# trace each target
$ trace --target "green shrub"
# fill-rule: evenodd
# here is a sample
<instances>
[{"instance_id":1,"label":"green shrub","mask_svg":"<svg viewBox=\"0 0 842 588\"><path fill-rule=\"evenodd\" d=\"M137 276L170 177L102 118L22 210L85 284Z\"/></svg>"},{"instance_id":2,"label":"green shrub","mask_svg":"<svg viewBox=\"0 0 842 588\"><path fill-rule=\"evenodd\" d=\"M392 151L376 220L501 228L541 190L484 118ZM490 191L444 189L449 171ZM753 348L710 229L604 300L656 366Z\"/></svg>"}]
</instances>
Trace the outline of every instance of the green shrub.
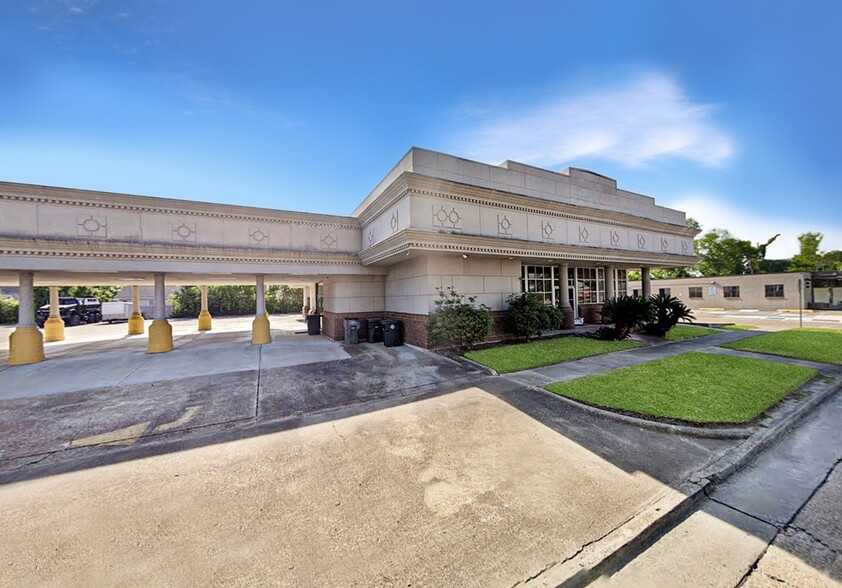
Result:
<instances>
[{"instance_id":1,"label":"green shrub","mask_svg":"<svg viewBox=\"0 0 842 588\"><path fill-rule=\"evenodd\" d=\"M436 308L430 315L426 324L429 344L434 347L446 344L464 349L470 349L476 343L485 339L489 334L492 322L490 308L483 304L475 306L476 297L464 297L448 286L447 292L437 288L439 299L435 301Z\"/></svg>"},{"instance_id":2,"label":"green shrub","mask_svg":"<svg viewBox=\"0 0 842 588\"><path fill-rule=\"evenodd\" d=\"M682 320L692 322L694 317L691 310L678 299L678 298L664 294L653 295L650 299L654 309L654 313L652 319L643 326L643 331L648 334L660 337L664 337L666 333Z\"/></svg>"},{"instance_id":3,"label":"green shrub","mask_svg":"<svg viewBox=\"0 0 842 588\"><path fill-rule=\"evenodd\" d=\"M558 308L554 306L544 304L542 310L542 315L539 331L564 329L566 321L564 313Z\"/></svg>"},{"instance_id":4,"label":"green shrub","mask_svg":"<svg viewBox=\"0 0 842 588\"><path fill-rule=\"evenodd\" d=\"M513 294L507 298L508 307L505 322L505 326L508 331L520 338L528 339L538 333L543 319L543 311L544 303L536 294L526 292L518 294Z\"/></svg>"},{"instance_id":5,"label":"green shrub","mask_svg":"<svg viewBox=\"0 0 842 588\"><path fill-rule=\"evenodd\" d=\"M229 316L254 314L256 307L256 290L254 286L208 286L208 304L209 312L215 316ZM303 305L303 288L293 288L283 285L271 285L266 287L265 296L266 311L270 314L300 312ZM197 317L201 308L200 288L196 286L184 286L172 294L171 299L174 317Z\"/></svg>"},{"instance_id":6,"label":"green shrub","mask_svg":"<svg viewBox=\"0 0 842 588\"><path fill-rule=\"evenodd\" d=\"M9 324L16 323L18 319L18 301L10 297L7 297L0 295L0 324Z\"/></svg>"},{"instance_id":7,"label":"green shrub","mask_svg":"<svg viewBox=\"0 0 842 588\"><path fill-rule=\"evenodd\" d=\"M620 340L627 338L633 329L652 320L654 316L654 306L651 300L641 297L623 295L605 301L602 310L603 322L613 324L614 329L601 329L598 336Z\"/></svg>"},{"instance_id":8,"label":"green shrub","mask_svg":"<svg viewBox=\"0 0 842 588\"><path fill-rule=\"evenodd\" d=\"M551 305L546 305L540 297L534 293L523 292L519 294L513 294L507 298L508 308L505 321L506 330L521 338L529 339L534 336L539 335L544 331L563 328L565 321L563 313L557 308Z\"/></svg>"}]
</instances>

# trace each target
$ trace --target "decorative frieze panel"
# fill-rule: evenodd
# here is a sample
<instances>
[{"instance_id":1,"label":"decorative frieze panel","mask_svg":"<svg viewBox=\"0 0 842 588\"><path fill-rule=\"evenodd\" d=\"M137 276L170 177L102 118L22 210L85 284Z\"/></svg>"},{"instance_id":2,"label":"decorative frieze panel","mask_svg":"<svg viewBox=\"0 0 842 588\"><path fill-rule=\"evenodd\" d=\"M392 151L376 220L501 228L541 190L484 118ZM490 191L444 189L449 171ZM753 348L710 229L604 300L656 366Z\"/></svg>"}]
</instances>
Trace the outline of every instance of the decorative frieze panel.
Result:
<instances>
[{"instance_id":1,"label":"decorative frieze panel","mask_svg":"<svg viewBox=\"0 0 842 588\"><path fill-rule=\"evenodd\" d=\"M79 217L77 224L77 235L89 238L98 238L105 239L108 237L107 226L107 216L87 215Z\"/></svg>"},{"instance_id":2,"label":"decorative frieze panel","mask_svg":"<svg viewBox=\"0 0 842 588\"><path fill-rule=\"evenodd\" d=\"M497 215L497 230L499 236L510 237L512 236L512 223L508 216L504 214L505 215Z\"/></svg>"},{"instance_id":3,"label":"decorative frieze panel","mask_svg":"<svg viewBox=\"0 0 842 588\"><path fill-rule=\"evenodd\" d=\"M642 250L649 250L650 246L647 239L645 234L641 233L636 233L636 239L637 249Z\"/></svg>"},{"instance_id":4,"label":"decorative frieze panel","mask_svg":"<svg viewBox=\"0 0 842 588\"><path fill-rule=\"evenodd\" d=\"M180 223L172 223L172 240L176 242L196 242L196 222L182 222Z\"/></svg>"},{"instance_id":5,"label":"decorative frieze panel","mask_svg":"<svg viewBox=\"0 0 842 588\"><path fill-rule=\"evenodd\" d=\"M541 236L544 241L551 242L555 240L555 229L552 222L548 221L541 221Z\"/></svg>"},{"instance_id":6,"label":"decorative frieze panel","mask_svg":"<svg viewBox=\"0 0 842 588\"><path fill-rule=\"evenodd\" d=\"M591 233L586 226L582 225L577 225L578 237L578 243L581 245L588 245L592 244L591 239Z\"/></svg>"},{"instance_id":7,"label":"decorative frieze panel","mask_svg":"<svg viewBox=\"0 0 842 588\"><path fill-rule=\"evenodd\" d=\"M325 250L336 250L338 242L337 235L334 233L325 233L321 238L321 248Z\"/></svg>"},{"instance_id":8,"label":"decorative frieze panel","mask_svg":"<svg viewBox=\"0 0 842 588\"><path fill-rule=\"evenodd\" d=\"M265 247L269 246L269 230L265 227L250 227L249 232L249 242L251 246Z\"/></svg>"},{"instance_id":9,"label":"decorative frieze panel","mask_svg":"<svg viewBox=\"0 0 842 588\"><path fill-rule=\"evenodd\" d=\"M434 205L432 209L432 225L437 228L462 231L462 218L456 208L451 206L446 208L442 205Z\"/></svg>"},{"instance_id":10,"label":"decorative frieze panel","mask_svg":"<svg viewBox=\"0 0 842 588\"><path fill-rule=\"evenodd\" d=\"M620 239L621 239L619 231L615 229L611 229L609 232L609 240L608 245L612 247L620 247Z\"/></svg>"},{"instance_id":11,"label":"decorative frieze panel","mask_svg":"<svg viewBox=\"0 0 842 588\"><path fill-rule=\"evenodd\" d=\"M390 225L391 233L393 234L397 233L400 227L399 216L399 210L395 210L392 214L390 220Z\"/></svg>"}]
</instances>

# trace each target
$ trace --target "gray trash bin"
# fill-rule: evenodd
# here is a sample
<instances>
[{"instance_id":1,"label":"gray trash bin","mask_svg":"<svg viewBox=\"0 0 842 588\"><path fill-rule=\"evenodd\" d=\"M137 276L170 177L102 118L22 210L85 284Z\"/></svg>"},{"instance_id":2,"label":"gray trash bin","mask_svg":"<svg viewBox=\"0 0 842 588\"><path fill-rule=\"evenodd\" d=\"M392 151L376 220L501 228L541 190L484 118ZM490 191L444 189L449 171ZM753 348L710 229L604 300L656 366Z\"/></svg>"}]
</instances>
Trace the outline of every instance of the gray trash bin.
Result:
<instances>
[{"instance_id":1,"label":"gray trash bin","mask_svg":"<svg viewBox=\"0 0 842 588\"><path fill-rule=\"evenodd\" d=\"M316 314L312 315L307 315L307 329L308 335L319 335L321 326L321 315Z\"/></svg>"},{"instance_id":2,"label":"gray trash bin","mask_svg":"<svg viewBox=\"0 0 842 588\"><path fill-rule=\"evenodd\" d=\"M344 343L348 345L359 344L359 332L360 322L358 318L344 318Z\"/></svg>"},{"instance_id":3,"label":"gray trash bin","mask_svg":"<svg viewBox=\"0 0 842 588\"><path fill-rule=\"evenodd\" d=\"M398 320L387 319L380 322L383 329L383 335L384 345L387 347L392 347L401 345L400 331L401 331L402 322Z\"/></svg>"},{"instance_id":4,"label":"gray trash bin","mask_svg":"<svg viewBox=\"0 0 842 588\"><path fill-rule=\"evenodd\" d=\"M378 318L366 318L367 326L367 341L370 343L376 343L383 342L383 328L381 324L382 318L378 316Z\"/></svg>"}]
</instances>

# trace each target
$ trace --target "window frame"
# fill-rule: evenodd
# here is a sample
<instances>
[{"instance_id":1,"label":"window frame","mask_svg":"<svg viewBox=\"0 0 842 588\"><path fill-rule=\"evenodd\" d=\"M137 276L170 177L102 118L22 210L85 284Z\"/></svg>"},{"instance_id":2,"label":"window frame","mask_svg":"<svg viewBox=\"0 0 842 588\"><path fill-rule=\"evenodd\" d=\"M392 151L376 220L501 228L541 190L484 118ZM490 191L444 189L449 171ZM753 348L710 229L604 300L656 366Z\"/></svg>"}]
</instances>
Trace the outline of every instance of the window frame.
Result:
<instances>
[{"instance_id":1,"label":"window frame","mask_svg":"<svg viewBox=\"0 0 842 588\"><path fill-rule=\"evenodd\" d=\"M740 285L735 285L731 286L723 285L722 288L723 294L723 298L732 299L737 299L741 298Z\"/></svg>"},{"instance_id":2,"label":"window frame","mask_svg":"<svg viewBox=\"0 0 842 588\"><path fill-rule=\"evenodd\" d=\"M704 286L688 286L688 299L704 299ZM698 295L694 295L694 292L698 292Z\"/></svg>"},{"instance_id":3,"label":"window frame","mask_svg":"<svg viewBox=\"0 0 842 588\"><path fill-rule=\"evenodd\" d=\"M785 284L764 284L764 293L766 298L785 298ZM770 292L770 288L772 288L771 293Z\"/></svg>"}]
</instances>

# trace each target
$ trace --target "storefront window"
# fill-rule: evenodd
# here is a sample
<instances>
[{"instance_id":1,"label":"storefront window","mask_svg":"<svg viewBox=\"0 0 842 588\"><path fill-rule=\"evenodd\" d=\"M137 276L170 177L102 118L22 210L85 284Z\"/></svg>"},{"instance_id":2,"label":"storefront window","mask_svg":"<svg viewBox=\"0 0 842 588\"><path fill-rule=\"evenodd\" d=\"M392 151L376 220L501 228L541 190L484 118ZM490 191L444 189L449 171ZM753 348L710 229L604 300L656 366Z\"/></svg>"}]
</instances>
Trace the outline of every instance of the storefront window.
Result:
<instances>
[{"instance_id":1,"label":"storefront window","mask_svg":"<svg viewBox=\"0 0 842 588\"><path fill-rule=\"evenodd\" d=\"M614 295L617 296L626 295L628 291L627 270L623 269L614 269Z\"/></svg>"},{"instance_id":2,"label":"storefront window","mask_svg":"<svg viewBox=\"0 0 842 588\"><path fill-rule=\"evenodd\" d=\"M600 303L604 302L604 273L603 268L576 268L576 285L578 300L579 304Z\"/></svg>"},{"instance_id":3,"label":"storefront window","mask_svg":"<svg viewBox=\"0 0 842 588\"><path fill-rule=\"evenodd\" d=\"M554 299L553 293L558 291L558 281L557 268L550 266L523 266L523 291L534 293L543 299L545 304L554 304Z\"/></svg>"}]
</instances>

